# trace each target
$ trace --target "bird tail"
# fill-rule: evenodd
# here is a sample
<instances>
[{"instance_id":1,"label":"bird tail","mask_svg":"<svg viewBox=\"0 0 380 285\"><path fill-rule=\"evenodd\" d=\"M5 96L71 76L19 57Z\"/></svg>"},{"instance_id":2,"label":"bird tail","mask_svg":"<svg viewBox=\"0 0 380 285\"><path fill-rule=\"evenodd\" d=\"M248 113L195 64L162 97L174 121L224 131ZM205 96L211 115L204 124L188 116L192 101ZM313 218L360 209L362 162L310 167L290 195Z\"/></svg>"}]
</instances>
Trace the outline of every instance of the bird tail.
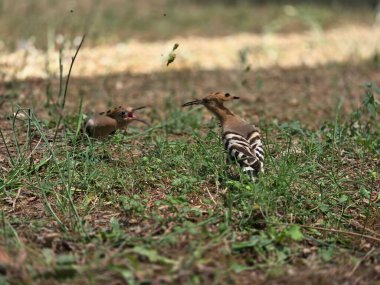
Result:
<instances>
[{"instance_id":1,"label":"bird tail","mask_svg":"<svg viewBox=\"0 0 380 285\"><path fill-rule=\"evenodd\" d=\"M243 167L242 169L245 174L249 177L252 182L256 182L258 175L257 171L251 167L249 166L247 167Z\"/></svg>"}]
</instances>

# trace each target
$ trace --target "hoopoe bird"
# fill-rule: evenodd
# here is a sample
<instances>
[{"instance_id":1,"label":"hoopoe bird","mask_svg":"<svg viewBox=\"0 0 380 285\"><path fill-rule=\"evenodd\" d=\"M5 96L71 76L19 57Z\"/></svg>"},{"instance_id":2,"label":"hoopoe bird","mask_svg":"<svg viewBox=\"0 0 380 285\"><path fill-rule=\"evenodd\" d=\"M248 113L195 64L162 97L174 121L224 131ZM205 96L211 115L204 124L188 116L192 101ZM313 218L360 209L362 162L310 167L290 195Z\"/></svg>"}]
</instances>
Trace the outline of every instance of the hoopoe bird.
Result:
<instances>
[{"instance_id":1,"label":"hoopoe bird","mask_svg":"<svg viewBox=\"0 0 380 285\"><path fill-rule=\"evenodd\" d=\"M227 93L218 92L214 93L211 93L203 99L196 100L185 103L183 107L195 105L203 105L219 119L222 127L222 137L225 149L228 154L228 161L236 161L247 175L254 181L258 173L263 171L264 159L264 155L262 143L258 129L230 111L229 109L224 106L224 102L231 101L240 98Z\"/></svg>"},{"instance_id":2,"label":"hoopoe bird","mask_svg":"<svg viewBox=\"0 0 380 285\"><path fill-rule=\"evenodd\" d=\"M127 107L126 109L120 106L113 109L103 112L98 113L91 117L87 122L85 126L85 130L87 134L91 137L98 138L104 138L110 135L115 133L119 129L126 129L128 125L134 121L139 121L149 125L146 121L137 117L134 112L141 109L146 108L146 106L135 108Z\"/></svg>"}]
</instances>

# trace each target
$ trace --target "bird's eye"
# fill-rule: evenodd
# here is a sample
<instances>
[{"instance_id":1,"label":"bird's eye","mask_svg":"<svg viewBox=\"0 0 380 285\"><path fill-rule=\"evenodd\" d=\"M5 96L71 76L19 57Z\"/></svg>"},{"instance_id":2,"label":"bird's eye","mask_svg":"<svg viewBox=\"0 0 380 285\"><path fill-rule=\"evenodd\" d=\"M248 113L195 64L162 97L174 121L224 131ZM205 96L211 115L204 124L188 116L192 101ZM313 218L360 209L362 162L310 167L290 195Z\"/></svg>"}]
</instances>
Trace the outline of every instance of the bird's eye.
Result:
<instances>
[{"instance_id":1,"label":"bird's eye","mask_svg":"<svg viewBox=\"0 0 380 285\"><path fill-rule=\"evenodd\" d=\"M123 116L127 113L124 111L123 111L121 112L121 116Z\"/></svg>"},{"instance_id":2,"label":"bird's eye","mask_svg":"<svg viewBox=\"0 0 380 285\"><path fill-rule=\"evenodd\" d=\"M229 93L225 93L225 97L229 97L231 95Z\"/></svg>"}]
</instances>

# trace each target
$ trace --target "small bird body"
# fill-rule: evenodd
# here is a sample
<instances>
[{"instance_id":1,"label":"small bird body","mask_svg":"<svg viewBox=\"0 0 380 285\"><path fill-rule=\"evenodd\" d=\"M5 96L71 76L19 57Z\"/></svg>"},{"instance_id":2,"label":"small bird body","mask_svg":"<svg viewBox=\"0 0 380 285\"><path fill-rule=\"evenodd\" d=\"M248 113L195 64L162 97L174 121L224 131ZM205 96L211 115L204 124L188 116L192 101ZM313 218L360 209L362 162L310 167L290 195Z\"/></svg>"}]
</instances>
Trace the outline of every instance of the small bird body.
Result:
<instances>
[{"instance_id":1,"label":"small bird body","mask_svg":"<svg viewBox=\"0 0 380 285\"><path fill-rule=\"evenodd\" d=\"M237 162L245 173L246 173L253 179L258 173L263 171L264 158L264 154L260 137L259 130L255 127L233 113L223 105L224 102L240 98L227 93L215 92L217 93L212 93L203 99L189 102L184 104L183 106L199 105L200 104L205 106L210 111L220 120L222 128L222 137L225 149L228 154L228 160Z\"/></svg>"},{"instance_id":2,"label":"small bird body","mask_svg":"<svg viewBox=\"0 0 380 285\"><path fill-rule=\"evenodd\" d=\"M102 115L96 114L98 115L95 115L87 121L86 126L86 131L89 136L100 138L101 137L106 137L111 134L115 132L117 129L117 121L114 119L110 117Z\"/></svg>"},{"instance_id":3,"label":"small bird body","mask_svg":"<svg viewBox=\"0 0 380 285\"><path fill-rule=\"evenodd\" d=\"M146 107L132 108L130 107L124 108L120 106L111 110L111 109L106 112L97 113L88 120L85 126L86 133L90 136L96 138L104 138L114 133L119 129L126 129L128 125L134 121L140 121L147 124L145 121L135 116L134 111L141 109Z\"/></svg>"}]
</instances>

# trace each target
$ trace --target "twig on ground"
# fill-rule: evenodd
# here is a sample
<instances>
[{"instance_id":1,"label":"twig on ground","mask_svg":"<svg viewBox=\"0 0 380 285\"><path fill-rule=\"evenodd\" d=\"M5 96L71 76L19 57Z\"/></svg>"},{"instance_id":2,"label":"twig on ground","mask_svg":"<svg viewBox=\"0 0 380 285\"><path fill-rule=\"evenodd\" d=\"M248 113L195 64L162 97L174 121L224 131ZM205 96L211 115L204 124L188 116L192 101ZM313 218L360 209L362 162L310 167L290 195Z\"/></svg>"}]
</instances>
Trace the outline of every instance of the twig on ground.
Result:
<instances>
[{"instance_id":1,"label":"twig on ground","mask_svg":"<svg viewBox=\"0 0 380 285\"><path fill-rule=\"evenodd\" d=\"M22 190L21 186L18 190L17 194L14 200L13 199L12 208L15 209L17 200L19 197L21 193L21 188Z\"/></svg>"},{"instance_id":2,"label":"twig on ground","mask_svg":"<svg viewBox=\"0 0 380 285\"><path fill-rule=\"evenodd\" d=\"M335 229L326 228L313 226L301 225L297 225L303 228L309 228L319 230L327 231L336 233L340 233L350 235L368 239L375 241L379 243L380 243L380 239L375 237L358 233L341 230ZM287 225L292 225L290 224L284 224Z\"/></svg>"},{"instance_id":3,"label":"twig on ground","mask_svg":"<svg viewBox=\"0 0 380 285\"><path fill-rule=\"evenodd\" d=\"M289 226L296 225L303 228L307 228L325 231L337 233L345 234L353 236L358 236L356 237L364 238L380 243L380 239L376 237L371 236L353 232L335 229L330 228L326 228L315 226L304 225L289 223L273 223L267 222L265 223L270 224L276 226Z\"/></svg>"},{"instance_id":4,"label":"twig on ground","mask_svg":"<svg viewBox=\"0 0 380 285\"><path fill-rule=\"evenodd\" d=\"M207 192L209 195L214 204L217 205L217 203L211 194L208 188L209 187L205 187L207 191Z\"/></svg>"},{"instance_id":5,"label":"twig on ground","mask_svg":"<svg viewBox=\"0 0 380 285\"><path fill-rule=\"evenodd\" d=\"M358 228L366 231L376 236L380 236L380 234L360 224L358 221L354 220L350 219L352 220L349 220L349 224L355 227L356 228Z\"/></svg>"},{"instance_id":6,"label":"twig on ground","mask_svg":"<svg viewBox=\"0 0 380 285\"><path fill-rule=\"evenodd\" d=\"M356 264L352 270L348 275L348 277L352 277L355 272L363 261L374 252L376 248L375 247L373 248L367 252L365 256L356 263Z\"/></svg>"}]
</instances>

